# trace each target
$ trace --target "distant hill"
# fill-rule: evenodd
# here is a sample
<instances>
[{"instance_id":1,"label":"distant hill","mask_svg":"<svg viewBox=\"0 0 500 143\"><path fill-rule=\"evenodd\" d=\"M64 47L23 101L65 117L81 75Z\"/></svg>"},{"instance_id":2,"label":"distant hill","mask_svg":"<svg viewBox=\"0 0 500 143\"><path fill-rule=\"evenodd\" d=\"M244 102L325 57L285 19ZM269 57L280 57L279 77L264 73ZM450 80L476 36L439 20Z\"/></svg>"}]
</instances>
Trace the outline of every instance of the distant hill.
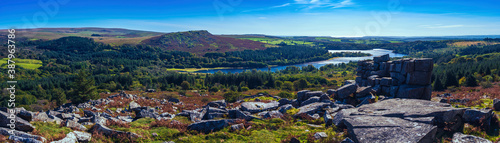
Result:
<instances>
[{"instance_id":1,"label":"distant hill","mask_svg":"<svg viewBox=\"0 0 500 143\"><path fill-rule=\"evenodd\" d=\"M16 29L16 35L19 37L27 38L27 40L49 40L58 39L64 37L73 36L94 38L96 42L99 42L114 45L133 44L137 44L146 39L156 36L164 34L164 33L147 31L133 30L117 28L95 28L92 27L88 28L47 28L25 29ZM0 30L0 35L7 35L7 30ZM2 38L7 36L2 36Z\"/></svg>"},{"instance_id":2,"label":"distant hill","mask_svg":"<svg viewBox=\"0 0 500 143\"><path fill-rule=\"evenodd\" d=\"M167 50L171 50L184 51L199 54L203 54L209 52L226 52L231 51L254 50L261 50L266 49L265 44L260 42L250 40L240 39L233 38L213 35L207 31L202 30L200 31L196 31L180 32L170 33L144 40L140 43L148 45L157 46L163 48Z\"/></svg>"}]
</instances>

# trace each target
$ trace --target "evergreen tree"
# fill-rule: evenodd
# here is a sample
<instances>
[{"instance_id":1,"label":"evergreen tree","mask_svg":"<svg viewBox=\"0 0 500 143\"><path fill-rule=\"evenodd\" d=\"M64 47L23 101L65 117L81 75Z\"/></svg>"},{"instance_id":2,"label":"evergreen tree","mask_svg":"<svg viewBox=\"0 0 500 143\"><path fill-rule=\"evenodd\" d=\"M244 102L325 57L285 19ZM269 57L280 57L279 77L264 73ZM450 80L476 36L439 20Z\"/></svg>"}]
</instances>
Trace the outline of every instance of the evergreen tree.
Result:
<instances>
[{"instance_id":1,"label":"evergreen tree","mask_svg":"<svg viewBox=\"0 0 500 143\"><path fill-rule=\"evenodd\" d=\"M454 73L452 72L447 72L445 79L445 84L444 82L445 87L449 87L452 86L458 87L459 85L458 81Z\"/></svg>"},{"instance_id":2,"label":"evergreen tree","mask_svg":"<svg viewBox=\"0 0 500 143\"><path fill-rule=\"evenodd\" d=\"M76 104L85 102L91 99L95 99L99 98L95 84L95 80L91 77L90 76L88 72L82 70L81 69L73 83L73 90L70 94L70 98L72 102Z\"/></svg>"},{"instance_id":3,"label":"evergreen tree","mask_svg":"<svg viewBox=\"0 0 500 143\"><path fill-rule=\"evenodd\" d=\"M478 86L478 84L475 77L470 74L468 76L467 74L466 82L466 86L469 87L473 87Z\"/></svg>"},{"instance_id":4,"label":"evergreen tree","mask_svg":"<svg viewBox=\"0 0 500 143\"><path fill-rule=\"evenodd\" d=\"M489 66L486 68L485 75L491 75L491 70Z\"/></svg>"},{"instance_id":5,"label":"evergreen tree","mask_svg":"<svg viewBox=\"0 0 500 143\"><path fill-rule=\"evenodd\" d=\"M56 88L58 89L53 89L52 91L54 99L58 107L59 106L65 104L67 99L66 100L66 95L62 89Z\"/></svg>"},{"instance_id":6,"label":"evergreen tree","mask_svg":"<svg viewBox=\"0 0 500 143\"><path fill-rule=\"evenodd\" d=\"M444 87L443 86L443 85L440 80L440 78L436 78L435 82L434 80L433 90L436 91L442 91L446 88Z\"/></svg>"}]
</instances>

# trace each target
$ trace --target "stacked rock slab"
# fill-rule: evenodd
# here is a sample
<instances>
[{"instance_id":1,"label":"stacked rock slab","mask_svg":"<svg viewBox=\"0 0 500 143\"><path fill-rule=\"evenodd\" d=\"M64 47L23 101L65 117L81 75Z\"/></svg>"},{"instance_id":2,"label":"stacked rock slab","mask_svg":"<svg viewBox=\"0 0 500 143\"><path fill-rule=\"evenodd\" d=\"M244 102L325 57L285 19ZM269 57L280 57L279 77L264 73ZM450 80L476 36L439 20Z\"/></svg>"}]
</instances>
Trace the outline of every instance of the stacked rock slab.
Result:
<instances>
[{"instance_id":1,"label":"stacked rock slab","mask_svg":"<svg viewBox=\"0 0 500 143\"><path fill-rule=\"evenodd\" d=\"M356 83L359 87L371 86L379 95L384 95L396 98L421 99L430 100L431 96L431 79L433 67L433 61L429 58L417 58L419 59L407 58L393 61L389 61L389 54L375 57L371 60L359 61L358 63Z\"/></svg>"}]
</instances>

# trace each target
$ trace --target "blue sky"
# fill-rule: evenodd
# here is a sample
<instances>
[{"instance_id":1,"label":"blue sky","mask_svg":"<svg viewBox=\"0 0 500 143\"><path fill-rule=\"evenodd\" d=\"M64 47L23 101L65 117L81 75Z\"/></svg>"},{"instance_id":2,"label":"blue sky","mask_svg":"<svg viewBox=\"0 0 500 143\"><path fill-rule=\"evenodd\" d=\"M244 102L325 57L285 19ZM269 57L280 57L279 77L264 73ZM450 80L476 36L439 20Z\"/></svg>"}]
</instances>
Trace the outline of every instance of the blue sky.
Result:
<instances>
[{"instance_id":1,"label":"blue sky","mask_svg":"<svg viewBox=\"0 0 500 143\"><path fill-rule=\"evenodd\" d=\"M15 28L84 27L122 28L166 32L172 32L192 30L206 30L215 34L260 34L286 36L335 36L339 37L368 36L440 36L463 35L500 35L500 0L484 0L480 1L464 0L328 0L143 0L139 1L123 0L119 1L99 0L11 0L2 2L0 6L0 29Z\"/></svg>"}]
</instances>

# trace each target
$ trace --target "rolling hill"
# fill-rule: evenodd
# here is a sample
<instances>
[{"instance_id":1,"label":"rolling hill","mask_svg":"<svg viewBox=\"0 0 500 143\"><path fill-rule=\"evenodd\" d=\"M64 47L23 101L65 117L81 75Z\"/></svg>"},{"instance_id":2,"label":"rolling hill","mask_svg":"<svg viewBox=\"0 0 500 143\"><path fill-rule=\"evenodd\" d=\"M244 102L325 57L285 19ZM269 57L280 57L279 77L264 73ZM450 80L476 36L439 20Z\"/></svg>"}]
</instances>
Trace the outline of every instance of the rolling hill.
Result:
<instances>
[{"instance_id":1,"label":"rolling hill","mask_svg":"<svg viewBox=\"0 0 500 143\"><path fill-rule=\"evenodd\" d=\"M230 51L253 50L261 50L266 49L265 44L260 42L250 40L240 39L233 38L213 35L207 31L203 30L199 31L195 31L181 32L170 33L144 40L140 43L148 45L157 46L163 48L167 50L171 50L184 51L202 55L208 52L226 52Z\"/></svg>"}]
</instances>

